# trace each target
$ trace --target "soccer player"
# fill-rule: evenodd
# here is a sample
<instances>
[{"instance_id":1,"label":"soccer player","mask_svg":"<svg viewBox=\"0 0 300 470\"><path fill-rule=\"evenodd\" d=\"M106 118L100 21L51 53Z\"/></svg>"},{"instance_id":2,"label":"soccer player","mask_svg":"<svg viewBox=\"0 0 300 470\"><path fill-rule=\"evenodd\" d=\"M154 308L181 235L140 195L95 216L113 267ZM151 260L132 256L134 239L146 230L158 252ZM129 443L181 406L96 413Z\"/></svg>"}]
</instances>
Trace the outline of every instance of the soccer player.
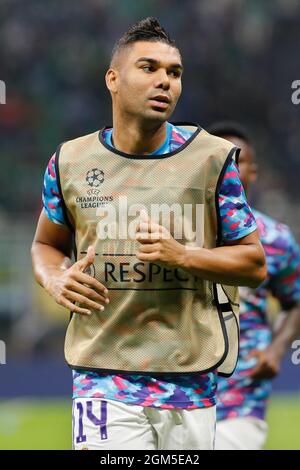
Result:
<instances>
[{"instance_id":1,"label":"soccer player","mask_svg":"<svg viewBox=\"0 0 300 470\"><path fill-rule=\"evenodd\" d=\"M49 161L44 180L43 209L40 216L32 248L33 265L36 279L56 301L72 312L65 343L66 361L73 370L73 442L76 449L213 449L215 431L216 369L230 375L235 367L238 345L238 285L257 287L266 275L264 254L259 240L255 220L245 199L235 162L238 148L223 139L212 136L196 124L170 124L169 119L181 94L182 60L176 44L154 18L148 18L132 26L115 45L105 82L112 98L113 125L88 135L63 143ZM73 266L70 259L74 236L76 261Z\"/></svg>"},{"instance_id":2,"label":"soccer player","mask_svg":"<svg viewBox=\"0 0 300 470\"><path fill-rule=\"evenodd\" d=\"M271 390L271 379L279 373L282 359L289 346L300 330L300 250L289 228L257 210L253 210L261 240L266 255L268 274L267 278L257 290L243 287L240 290L241 303L240 310L240 349L237 367L233 375L228 379L222 378L218 383L216 449L258 450L263 448L267 435L267 425L265 421L266 406ZM210 127L210 132L228 140L241 148L239 159L240 177L246 192L257 177L257 168L254 145L244 128L233 122L220 122ZM280 303L283 311L287 313L284 320L272 335L266 312L267 308L267 297L271 292Z\"/></svg>"}]
</instances>

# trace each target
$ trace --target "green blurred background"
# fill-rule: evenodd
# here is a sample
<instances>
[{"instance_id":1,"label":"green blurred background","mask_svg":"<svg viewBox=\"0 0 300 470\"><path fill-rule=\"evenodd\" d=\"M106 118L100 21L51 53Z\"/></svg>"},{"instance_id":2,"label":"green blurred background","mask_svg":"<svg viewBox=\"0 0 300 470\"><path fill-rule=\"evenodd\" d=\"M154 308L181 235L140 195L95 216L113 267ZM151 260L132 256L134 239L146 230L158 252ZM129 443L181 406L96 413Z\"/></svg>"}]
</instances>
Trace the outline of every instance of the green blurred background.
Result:
<instances>
[{"instance_id":1,"label":"green blurred background","mask_svg":"<svg viewBox=\"0 0 300 470\"><path fill-rule=\"evenodd\" d=\"M72 449L71 410L70 400L62 400L26 401L18 399L0 402L0 449L31 449L35 450L42 449ZM269 436L266 446L268 450L291 450L300 449L299 438L300 408L299 404L300 396L287 395L283 396L278 395L271 400L268 414Z\"/></svg>"}]
</instances>

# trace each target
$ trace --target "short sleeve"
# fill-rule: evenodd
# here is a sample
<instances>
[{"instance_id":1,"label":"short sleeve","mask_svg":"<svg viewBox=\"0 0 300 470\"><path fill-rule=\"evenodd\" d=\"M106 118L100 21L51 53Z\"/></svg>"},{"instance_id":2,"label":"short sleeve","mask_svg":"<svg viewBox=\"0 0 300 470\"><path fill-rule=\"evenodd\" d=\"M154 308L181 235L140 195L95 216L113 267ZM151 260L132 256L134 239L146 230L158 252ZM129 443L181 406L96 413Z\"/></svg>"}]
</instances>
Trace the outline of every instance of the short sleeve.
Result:
<instances>
[{"instance_id":1,"label":"short sleeve","mask_svg":"<svg viewBox=\"0 0 300 470\"><path fill-rule=\"evenodd\" d=\"M42 196L44 210L49 220L55 223L60 224L66 225L65 219L63 215L62 206L62 199L59 191L56 172L55 163L56 154L54 154L49 161L44 176L44 180Z\"/></svg>"},{"instance_id":2,"label":"short sleeve","mask_svg":"<svg viewBox=\"0 0 300 470\"><path fill-rule=\"evenodd\" d=\"M283 308L288 308L290 307L300 300L300 248L290 230L287 227L286 234L286 243L283 257L282 258L278 272L274 277L273 275L270 286L273 294L280 302Z\"/></svg>"},{"instance_id":3,"label":"short sleeve","mask_svg":"<svg viewBox=\"0 0 300 470\"><path fill-rule=\"evenodd\" d=\"M236 240L248 235L257 229L256 221L250 207L247 202L245 193L241 182L238 168L235 162L233 160L228 166L224 174L219 193L219 207L221 220L222 236L222 240Z\"/></svg>"}]
</instances>

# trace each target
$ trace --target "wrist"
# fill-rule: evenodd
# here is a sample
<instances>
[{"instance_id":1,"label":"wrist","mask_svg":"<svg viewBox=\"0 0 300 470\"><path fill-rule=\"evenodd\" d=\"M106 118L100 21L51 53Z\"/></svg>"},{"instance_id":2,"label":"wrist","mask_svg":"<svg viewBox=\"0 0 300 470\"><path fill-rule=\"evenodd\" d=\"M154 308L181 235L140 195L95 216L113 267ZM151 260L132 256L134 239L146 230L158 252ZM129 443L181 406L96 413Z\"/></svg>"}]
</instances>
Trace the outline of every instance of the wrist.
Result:
<instances>
[{"instance_id":1,"label":"wrist","mask_svg":"<svg viewBox=\"0 0 300 470\"><path fill-rule=\"evenodd\" d=\"M200 252L204 249L197 247L197 248L186 246L185 245L181 260L181 268L186 270L188 271L196 268L195 263L195 257L197 254L197 262L199 259Z\"/></svg>"}]
</instances>

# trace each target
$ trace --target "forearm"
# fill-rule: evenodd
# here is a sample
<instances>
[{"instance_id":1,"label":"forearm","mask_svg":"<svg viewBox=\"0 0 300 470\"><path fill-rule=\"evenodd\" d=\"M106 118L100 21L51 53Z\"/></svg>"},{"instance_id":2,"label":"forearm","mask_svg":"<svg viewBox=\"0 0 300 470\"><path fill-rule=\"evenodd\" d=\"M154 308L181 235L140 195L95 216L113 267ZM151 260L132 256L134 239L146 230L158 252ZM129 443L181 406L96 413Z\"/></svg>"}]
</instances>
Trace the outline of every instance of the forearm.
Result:
<instances>
[{"instance_id":1,"label":"forearm","mask_svg":"<svg viewBox=\"0 0 300 470\"><path fill-rule=\"evenodd\" d=\"M286 315L284 319L281 323L279 327L274 334L272 342L269 347L271 348L282 358L290 346L293 341L298 335L300 331L300 303L290 310Z\"/></svg>"},{"instance_id":2,"label":"forearm","mask_svg":"<svg viewBox=\"0 0 300 470\"><path fill-rule=\"evenodd\" d=\"M233 285L246 286L254 288L258 286L264 279L266 274L264 255L259 246L253 245L235 245L233 246L226 246L209 249L186 250L183 263L182 268L199 277L218 283L223 283L229 285Z\"/></svg>"},{"instance_id":3,"label":"forearm","mask_svg":"<svg viewBox=\"0 0 300 470\"><path fill-rule=\"evenodd\" d=\"M44 288L47 284L52 275L65 270L71 266L71 261L69 257L64 253L58 249L54 247L44 243L34 241L32 245L31 252L33 269L35 277L38 283Z\"/></svg>"}]
</instances>

